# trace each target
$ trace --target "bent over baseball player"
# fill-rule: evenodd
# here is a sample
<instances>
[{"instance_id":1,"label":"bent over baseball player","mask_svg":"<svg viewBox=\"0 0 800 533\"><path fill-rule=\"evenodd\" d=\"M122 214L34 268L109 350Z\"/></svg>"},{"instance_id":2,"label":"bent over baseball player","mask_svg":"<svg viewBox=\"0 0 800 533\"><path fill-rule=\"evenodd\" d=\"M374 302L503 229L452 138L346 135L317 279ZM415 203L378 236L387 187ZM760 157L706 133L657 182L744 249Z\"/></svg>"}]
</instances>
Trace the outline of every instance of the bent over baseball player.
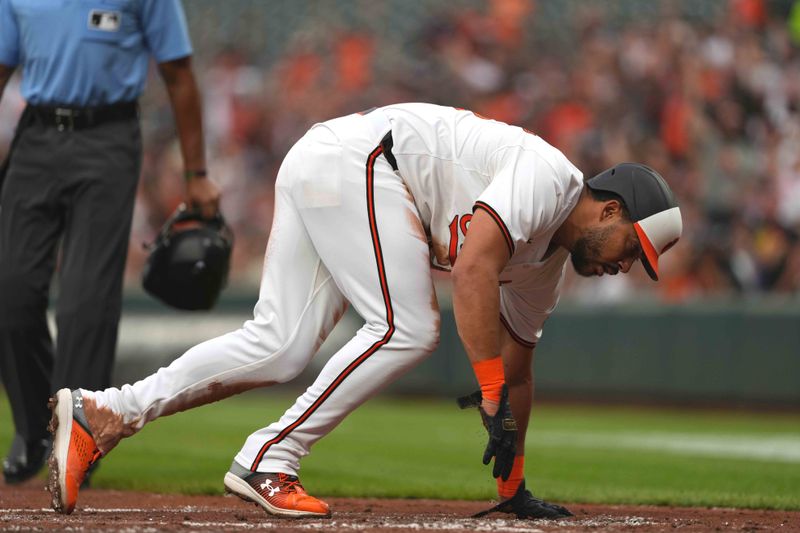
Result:
<instances>
[{"instance_id":1,"label":"bent over baseball player","mask_svg":"<svg viewBox=\"0 0 800 533\"><path fill-rule=\"evenodd\" d=\"M242 328L193 347L167 367L134 384L98 391L60 389L52 401L54 438L49 484L54 510L69 514L75 507L82 478L91 464L152 420L255 388L291 380L303 370L349 304L365 320L362 328L326 364L314 382L277 421L249 435L224 478L225 489L281 517L330 517L329 505L305 492L298 478L300 459L353 410L430 354L438 344L440 316L429 267L452 269L457 327L481 388L480 407L490 438L483 462L495 459L494 472L505 511L529 518L570 516L568 510L532 497L523 482L524 438L532 400L532 355L544 322L557 303L568 257L579 274L589 276L627 272L639 258L653 279L658 279L658 258L681 236L681 214L664 179L644 165L623 163L587 181L559 150L521 128L482 118L469 111L427 104L392 105L315 124L289 151L277 175L274 223L267 246L259 299L252 318Z\"/></svg>"}]
</instances>

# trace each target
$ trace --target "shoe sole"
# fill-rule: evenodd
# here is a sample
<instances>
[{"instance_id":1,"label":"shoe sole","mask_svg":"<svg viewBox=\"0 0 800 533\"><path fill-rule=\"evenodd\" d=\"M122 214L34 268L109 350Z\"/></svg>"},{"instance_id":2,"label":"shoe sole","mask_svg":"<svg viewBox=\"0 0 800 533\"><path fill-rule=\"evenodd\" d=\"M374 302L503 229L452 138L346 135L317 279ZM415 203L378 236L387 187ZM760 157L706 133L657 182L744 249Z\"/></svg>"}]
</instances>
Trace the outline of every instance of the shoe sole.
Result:
<instances>
[{"instance_id":1,"label":"shoe sole","mask_svg":"<svg viewBox=\"0 0 800 533\"><path fill-rule=\"evenodd\" d=\"M283 509L272 505L253 489L246 481L228 471L224 478L224 484L227 492L231 493L243 500L257 505L261 507L268 513L275 516L286 518L329 518L331 513L315 513L307 511L291 510Z\"/></svg>"},{"instance_id":2,"label":"shoe sole","mask_svg":"<svg viewBox=\"0 0 800 533\"><path fill-rule=\"evenodd\" d=\"M66 484L66 468L61 469L59 465L63 465L66 467L73 421L72 404L72 396L69 389L60 389L50 401L52 414L48 429L53 436L53 445L48 461L49 470L48 489L51 494L51 506L57 513L70 514L73 509L68 508L65 498L67 493Z\"/></svg>"}]
</instances>

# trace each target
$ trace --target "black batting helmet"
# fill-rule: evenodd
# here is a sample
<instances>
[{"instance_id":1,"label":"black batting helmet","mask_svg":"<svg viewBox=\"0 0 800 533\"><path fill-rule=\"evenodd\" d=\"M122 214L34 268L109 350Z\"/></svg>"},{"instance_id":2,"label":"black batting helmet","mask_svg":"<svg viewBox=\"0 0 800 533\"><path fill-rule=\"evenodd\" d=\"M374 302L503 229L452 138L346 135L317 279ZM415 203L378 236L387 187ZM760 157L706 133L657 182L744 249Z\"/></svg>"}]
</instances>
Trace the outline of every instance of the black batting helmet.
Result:
<instances>
[{"instance_id":1,"label":"black batting helmet","mask_svg":"<svg viewBox=\"0 0 800 533\"><path fill-rule=\"evenodd\" d=\"M142 283L145 290L156 298L173 307L186 310L207 310L214 306L222 289L226 285L233 242L233 235L220 213L210 220L203 219L199 212L187 209L182 204L164 225L154 243L148 246L150 253L142 273Z\"/></svg>"},{"instance_id":2,"label":"black batting helmet","mask_svg":"<svg viewBox=\"0 0 800 533\"><path fill-rule=\"evenodd\" d=\"M641 261L651 279L658 281L658 258L673 246L681 236L683 224L681 214L673 193L664 179L654 170L644 165L636 163L621 163L589 179L585 183L590 189L612 192L620 196L629 212L642 249Z\"/></svg>"}]
</instances>

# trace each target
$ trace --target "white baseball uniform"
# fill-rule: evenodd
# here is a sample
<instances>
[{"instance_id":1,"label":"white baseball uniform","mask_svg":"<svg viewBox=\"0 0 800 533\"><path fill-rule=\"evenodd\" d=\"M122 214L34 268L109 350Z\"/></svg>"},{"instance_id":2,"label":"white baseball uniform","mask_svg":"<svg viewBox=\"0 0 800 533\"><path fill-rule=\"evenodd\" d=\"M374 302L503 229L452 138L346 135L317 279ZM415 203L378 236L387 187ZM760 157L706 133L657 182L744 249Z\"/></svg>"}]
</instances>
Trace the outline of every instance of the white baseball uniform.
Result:
<instances>
[{"instance_id":1,"label":"white baseball uniform","mask_svg":"<svg viewBox=\"0 0 800 533\"><path fill-rule=\"evenodd\" d=\"M213 401L250 389L287 381L301 373L350 303L366 323L327 363L316 380L278 421L251 434L234 460L251 471L297 473L300 458L308 454L313 443L332 430L347 414L431 353L438 343L440 318L429 267L448 269L455 263L474 208L485 209L497 222L513 255L501 275L501 320L517 341L531 346L539 339L543 322L556 304L568 254L563 248L549 249L550 239L577 202L583 186L581 173L557 150L529 132L461 110L427 104L398 104L315 124L288 152L277 177L274 223L268 243L259 298L253 317L241 329L195 346L165 368L134 384L92 393L98 405L122 415L128 435L155 418Z\"/></svg>"}]
</instances>

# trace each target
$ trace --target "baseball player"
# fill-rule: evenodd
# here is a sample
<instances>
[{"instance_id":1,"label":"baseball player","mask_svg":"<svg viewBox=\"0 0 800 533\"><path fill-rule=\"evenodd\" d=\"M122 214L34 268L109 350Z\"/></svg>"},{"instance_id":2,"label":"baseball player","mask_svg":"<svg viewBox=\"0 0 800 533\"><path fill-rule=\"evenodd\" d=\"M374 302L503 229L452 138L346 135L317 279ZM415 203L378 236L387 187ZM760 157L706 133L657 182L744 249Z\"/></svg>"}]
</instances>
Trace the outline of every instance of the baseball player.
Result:
<instances>
[{"instance_id":1,"label":"baseball player","mask_svg":"<svg viewBox=\"0 0 800 533\"><path fill-rule=\"evenodd\" d=\"M364 320L364 326L326 364L315 381L277 421L249 435L224 478L225 489L279 517L330 517L329 505L305 492L298 478L300 459L349 413L432 352L438 343L440 318L429 266L453 271L456 324L481 386L480 406L491 435L484 462L494 459L500 497L517 516L555 518L569 515L567 510L534 498L523 484L524 437L532 399L531 358L545 320L556 305L568 258L579 273L589 276L627 272L638 259L656 280L659 257L681 234L681 214L664 180L653 170L637 164L621 164L588 181L559 151L523 129L479 117L469 111L421 103L392 105L315 124L289 151L277 175L274 223L267 247L260 294L253 317L238 330L197 345L167 367L134 384L100 391L62 389L53 400L54 443L49 484L54 509L65 514L74 510L81 480L87 467L151 420L251 389L292 380L306 366L349 304Z\"/></svg>"}]
</instances>

